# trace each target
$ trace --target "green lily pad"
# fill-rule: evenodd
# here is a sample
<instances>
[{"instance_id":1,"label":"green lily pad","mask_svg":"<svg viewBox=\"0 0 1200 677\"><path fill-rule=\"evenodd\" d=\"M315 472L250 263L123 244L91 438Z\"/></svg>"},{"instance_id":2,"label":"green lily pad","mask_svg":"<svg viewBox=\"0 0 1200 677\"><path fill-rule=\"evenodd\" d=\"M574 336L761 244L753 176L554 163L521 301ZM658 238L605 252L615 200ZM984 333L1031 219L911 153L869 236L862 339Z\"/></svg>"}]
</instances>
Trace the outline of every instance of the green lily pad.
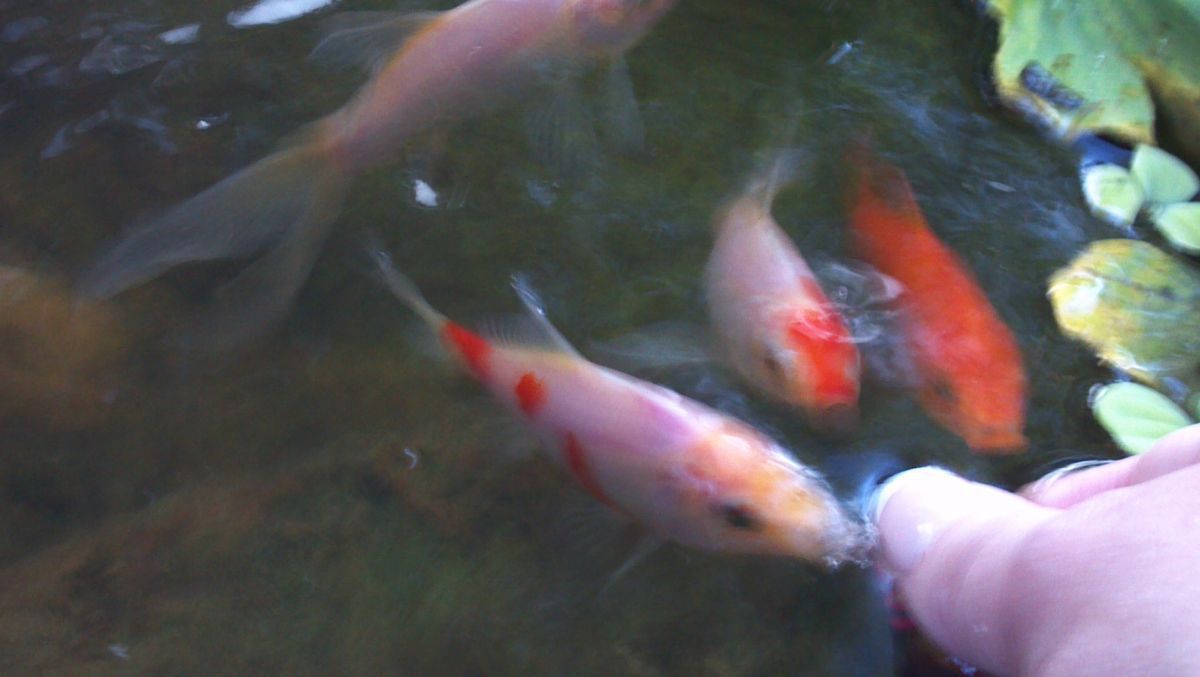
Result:
<instances>
[{"instance_id":1,"label":"green lily pad","mask_svg":"<svg viewBox=\"0 0 1200 677\"><path fill-rule=\"evenodd\" d=\"M1164 395L1148 387L1132 383L1116 383L1096 389L1091 402L1093 414L1123 450L1131 454L1139 454L1149 449L1155 442L1171 432L1190 425L1192 421L1185 411Z\"/></svg>"},{"instance_id":2,"label":"green lily pad","mask_svg":"<svg viewBox=\"0 0 1200 677\"><path fill-rule=\"evenodd\" d=\"M1085 168L1082 173L1084 195L1094 215L1116 226L1127 227L1132 225L1144 202L1142 187L1130 171L1118 165L1102 164Z\"/></svg>"},{"instance_id":3,"label":"green lily pad","mask_svg":"<svg viewBox=\"0 0 1200 677\"><path fill-rule=\"evenodd\" d=\"M1188 265L1144 242L1118 239L1093 242L1069 265L1052 275L1048 291L1059 326L1066 334L1091 346L1102 359L1142 381L1154 385L1164 377L1183 375L1200 363L1200 277Z\"/></svg>"},{"instance_id":4,"label":"green lily pad","mask_svg":"<svg viewBox=\"0 0 1200 677\"><path fill-rule=\"evenodd\" d=\"M1174 247L1190 254L1200 254L1200 203L1193 203L1189 202L1168 205L1152 210L1151 217L1157 228Z\"/></svg>"},{"instance_id":5,"label":"green lily pad","mask_svg":"<svg viewBox=\"0 0 1200 677\"><path fill-rule=\"evenodd\" d=\"M1000 45L992 66L998 94L1016 108L1035 114L1068 137L1087 131L1115 137L1131 144L1155 144L1156 111L1190 157L1200 157L1200 58L1200 0L987 0L984 7L1000 23Z\"/></svg>"},{"instance_id":6,"label":"green lily pad","mask_svg":"<svg viewBox=\"0 0 1200 677\"><path fill-rule=\"evenodd\" d=\"M1142 187L1146 200L1152 203L1173 203L1188 200L1200 189L1200 179L1188 165L1169 153L1153 146L1139 145L1134 152L1131 164L1131 171Z\"/></svg>"}]
</instances>

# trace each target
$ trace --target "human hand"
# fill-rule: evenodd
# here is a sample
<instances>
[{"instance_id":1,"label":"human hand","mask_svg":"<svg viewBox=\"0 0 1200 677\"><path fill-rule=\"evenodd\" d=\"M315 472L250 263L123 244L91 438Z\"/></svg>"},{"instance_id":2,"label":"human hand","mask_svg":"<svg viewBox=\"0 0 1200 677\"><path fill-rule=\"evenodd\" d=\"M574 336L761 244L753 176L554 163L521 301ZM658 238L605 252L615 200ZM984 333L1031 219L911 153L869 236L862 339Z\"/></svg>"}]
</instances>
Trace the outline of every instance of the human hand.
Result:
<instances>
[{"instance_id":1,"label":"human hand","mask_svg":"<svg viewBox=\"0 0 1200 677\"><path fill-rule=\"evenodd\" d=\"M1200 424L1167 435L1145 454L1033 484L1018 495L968 481L940 469L922 468L899 474L880 487L874 510L885 568L896 576L897 588L913 619L935 643L955 656L991 673L1006 675L1152 674L1165 675L1200 674Z\"/></svg>"}]
</instances>

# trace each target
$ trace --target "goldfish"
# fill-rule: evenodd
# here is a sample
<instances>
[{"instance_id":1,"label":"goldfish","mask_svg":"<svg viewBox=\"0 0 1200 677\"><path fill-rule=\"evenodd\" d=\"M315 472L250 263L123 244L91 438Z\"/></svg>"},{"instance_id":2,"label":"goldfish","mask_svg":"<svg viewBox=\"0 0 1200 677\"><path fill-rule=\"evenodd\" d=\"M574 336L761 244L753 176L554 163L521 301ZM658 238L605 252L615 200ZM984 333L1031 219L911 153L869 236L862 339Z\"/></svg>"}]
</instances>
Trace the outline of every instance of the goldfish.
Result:
<instances>
[{"instance_id":1,"label":"goldfish","mask_svg":"<svg viewBox=\"0 0 1200 677\"><path fill-rule=\"evenodd\" d=\"M314 123L282 149L228 177L124 237L83 272L78 285L84 296L106 298L146 281L181 263L262 255L219 293L230 304L213 319L212 339L217 345L236 342L263 330L283 315L310 271L341 205L351 178L391 159L414 135L480 115L502 102L516 98L538 83L556 84L572 73L597 61L610 60L617 91L633 96L621 58L673 5L675 0L473 0L448 11L407 14L384 12L350 12L335 19L335 30L315 47L313 57L332 62L362 62L375 73L346 106ZM617 123L634 135L640 130L635 103L629 98L626 119ZM552 135L564 126L551 124Z\"/></svg>"},{"instance_id":2,"label":"goldfish","mask_svg":"<svg viewBox=\"0 0 1200 677\"><path fill-rule=\"evenodd\" d=\"M771 206L787 175L794 174L799 159L793 154L782 153L765 173L752 179L744 191L721 207L714 220L716 240L705 270L706 293L713 330L728 361L740 375L770 395L805 411L815 426L842 433L856 423L860 370L859 353L843 319L824 292L799 250L771 215Z\"/></svg>"},{"instance_id":3,"label":"goldfish","mask_svg":"<svg viewBox=\"0 0 1200 677\"><path fill-rule=\"evenodd\" d=\"M710 551L795 557L833 565L857 556L864 540L859 525L850 519L817 473L793 459L782 447L750 426L670 390L594 363L578 354L548 321L531 290L518 287L533 327L509 333L537 337L524 343L486 337L446 318L428 303L414 284L392 266L386 252L373 251L381 276L391 292L429 325L449 354L506 408L536 432L551 459L596 500L643 526L656 538Z\"/></svg>"},{"instance_id":4,"label":"goldfish","mask_svg":"<svg viewBox=\"0 0 1200 677\"><path fill-rule=\"evenodd\" d=\"M873 155L864 143L853 155L858 166L858 182L853 194L849 227L859 256L884 274L898 281L905 290L898 298L902 338L917 376L917 398L925 410L938 422L962 438L974 450L985 453L1003 453L1023 450L1027 444L1024 434L1026 379L1021 353L1012 332L996 312L963 261L936 236L927 223L903 171Z\"/></svg>"}]
</instances>

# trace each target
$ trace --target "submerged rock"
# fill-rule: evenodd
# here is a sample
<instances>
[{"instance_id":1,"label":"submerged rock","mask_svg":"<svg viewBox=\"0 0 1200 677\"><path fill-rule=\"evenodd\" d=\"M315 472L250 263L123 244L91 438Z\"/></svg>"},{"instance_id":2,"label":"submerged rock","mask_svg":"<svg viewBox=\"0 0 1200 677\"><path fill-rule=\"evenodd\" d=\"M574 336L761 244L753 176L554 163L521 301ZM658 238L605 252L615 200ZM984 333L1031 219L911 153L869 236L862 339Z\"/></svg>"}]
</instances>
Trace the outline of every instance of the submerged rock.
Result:
<instances>
[{"instance_id":1,"label":"submerged rock","mask_svg":"<svg viewBox=\"0 0 1200 677\"><path fill-rule=\"evenodd\" d=\"M79 302L64 282L17 267L0 264L0 385L0 420L17 419L58 427L76 428L94 423L103 418L109 410L106 401L113 386L108 376L125 349L125 339L120 326L108 308L102 305Z\"/></svg>"}]
</instances>

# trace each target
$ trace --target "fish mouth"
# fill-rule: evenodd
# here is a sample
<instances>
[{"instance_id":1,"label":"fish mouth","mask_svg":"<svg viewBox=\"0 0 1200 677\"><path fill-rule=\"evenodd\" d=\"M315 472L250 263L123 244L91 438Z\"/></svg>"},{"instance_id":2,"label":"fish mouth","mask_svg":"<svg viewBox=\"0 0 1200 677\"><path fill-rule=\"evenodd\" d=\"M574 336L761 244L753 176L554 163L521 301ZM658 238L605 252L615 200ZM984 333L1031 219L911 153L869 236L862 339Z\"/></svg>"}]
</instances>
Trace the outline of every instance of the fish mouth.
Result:
<instances>
[{"instance_id":1,"label":"fish mouth","mask_svg":"<svg viewBox=\"0 0 1200 677\"><path fill-rule=\"evenodd\" d=\"M872 528L852 518L839 507L831 507L830 513L826 518L826 524L821 539L821 552L819 557L808 557L829 570L835 570L845 565L864 566L869 563L876 547L876 539Z\"/></svg>"}]
</instances>

